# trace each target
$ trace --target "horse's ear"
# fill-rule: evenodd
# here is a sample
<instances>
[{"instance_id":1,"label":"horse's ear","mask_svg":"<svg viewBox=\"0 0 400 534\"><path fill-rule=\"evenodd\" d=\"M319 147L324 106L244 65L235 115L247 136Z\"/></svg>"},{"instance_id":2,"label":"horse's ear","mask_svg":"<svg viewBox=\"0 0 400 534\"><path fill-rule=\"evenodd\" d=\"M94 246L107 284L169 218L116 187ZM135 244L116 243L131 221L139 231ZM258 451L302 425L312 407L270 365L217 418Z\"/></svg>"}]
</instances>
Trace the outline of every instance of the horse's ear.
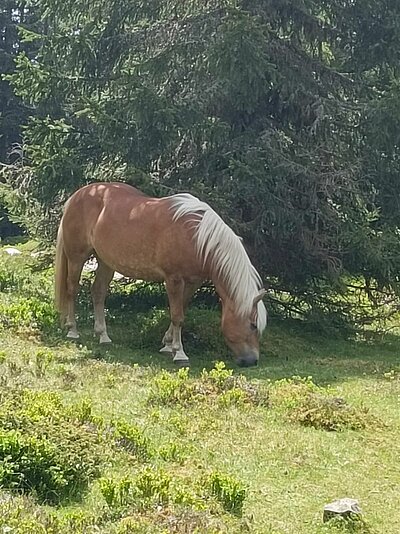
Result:
<instances>
[{"instance_id":1,"label":"horse's ear","mask_svg":"<svg viewBox=\"0 0 400 534\"><path fill-rule=\"evenodd\" d=\"M253 306L255 306L259 303L258 302L262 300L267 293L267 290L265 289L261 289L258 294L254 299L253 304Z\"/></svg>"}]
</instances>

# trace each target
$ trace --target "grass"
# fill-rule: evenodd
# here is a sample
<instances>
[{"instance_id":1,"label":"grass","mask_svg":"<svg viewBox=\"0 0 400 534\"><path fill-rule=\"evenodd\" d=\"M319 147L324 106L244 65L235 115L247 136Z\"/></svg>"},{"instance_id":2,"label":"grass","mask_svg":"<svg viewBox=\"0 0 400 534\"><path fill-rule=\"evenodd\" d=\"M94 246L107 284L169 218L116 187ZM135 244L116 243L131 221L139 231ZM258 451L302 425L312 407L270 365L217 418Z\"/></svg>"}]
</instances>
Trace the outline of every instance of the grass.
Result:
<instances>
[{"instance_id":1,"label":"grass","mask_svg":"<svg viewBox=\"0 0 400 534\"><path fill-rule=\"evenodd\" d=\"M6 532L99 533L196 533L317 534L349 532L396 534L400 523L398 503L400 439L400 339L389 335L383 341L352 342L302 331L299 325L274 322L267 328L262 344L262 356L259 368L242 370L233 367L219 332L219 313L200 304L188 314L184 337L192 363L190 372L176 371L169 358L157 352L169 318L161 306L164 297L152 289L150 309L146 309L142 293L136 311L127 288L114 294L109 312L109 330L114 343L110 348L100 348L92 336L90 310L84 296L80 303L81 344L67 343L58 327L51 305L51 271L36 271L27 244L22 258L0 258L0 401L0 528ZM344 496L358 499L364 512L362 522L322 524L323 505Z\"/></svg>"}]
</instances>

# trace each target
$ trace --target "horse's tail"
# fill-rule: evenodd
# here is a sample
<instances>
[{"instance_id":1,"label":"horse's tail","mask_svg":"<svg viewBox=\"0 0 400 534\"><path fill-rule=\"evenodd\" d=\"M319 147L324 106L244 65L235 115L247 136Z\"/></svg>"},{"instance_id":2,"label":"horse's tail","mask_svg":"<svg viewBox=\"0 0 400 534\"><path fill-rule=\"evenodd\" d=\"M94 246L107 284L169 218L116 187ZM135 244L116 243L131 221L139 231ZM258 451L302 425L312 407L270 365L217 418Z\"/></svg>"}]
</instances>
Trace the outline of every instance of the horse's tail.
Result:
<instances>
[{"instance_id":1,"label":"horse's tail","mask_svg":"<svg viewBox=\"0 0 400 534\"><path fill-rule=\"evenodd\" d=\"M62 222L61 222L58 230L56 247L55 266L55 306L60 315L61 324L63 325L67 314L67 282L68 268L67 257L65 253L62 226Z\"/></svg>"}]
</instances>

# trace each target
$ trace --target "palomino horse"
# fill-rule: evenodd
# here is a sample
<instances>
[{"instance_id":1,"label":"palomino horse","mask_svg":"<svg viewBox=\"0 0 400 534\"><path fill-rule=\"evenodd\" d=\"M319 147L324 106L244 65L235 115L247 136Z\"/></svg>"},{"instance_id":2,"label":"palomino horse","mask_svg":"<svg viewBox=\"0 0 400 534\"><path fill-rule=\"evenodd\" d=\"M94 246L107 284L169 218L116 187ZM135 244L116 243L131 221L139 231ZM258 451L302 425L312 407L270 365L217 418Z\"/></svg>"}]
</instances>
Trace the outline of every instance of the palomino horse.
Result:
<instances>
[{"instance_id":1,"label":"palomino horse","mask_svg":"<svg viewBox=\"0 0 400 534\"><path fill-rule=\"evenodd\" d=\"M152 281L164 281L169 299L171 323L164 336L162 352L172 353L174 361L182 365L189 360L182 347L181 332L185 310L194 292L204 280L212 280L222 302L222 330L227 343L232 350L239 365L248 366L257 364L259 357L259 338L266 325L267 314L262 299L265 293L260 277L250 261L240 239L207 204L188 194L179 194L162 198L150 198L131 186L121 183L94 183L80 189L67 201L58 231L55 270L56 306L68 330L67 338L79 339L75 316L75 303L82 267L90 255L94 253L99 261L95 279L91 289L95 319L94 330L100 337L100 343L110 343L105 322L104 303L109 284L116 270L128 277Z\"/></svg>"}]
</instances>

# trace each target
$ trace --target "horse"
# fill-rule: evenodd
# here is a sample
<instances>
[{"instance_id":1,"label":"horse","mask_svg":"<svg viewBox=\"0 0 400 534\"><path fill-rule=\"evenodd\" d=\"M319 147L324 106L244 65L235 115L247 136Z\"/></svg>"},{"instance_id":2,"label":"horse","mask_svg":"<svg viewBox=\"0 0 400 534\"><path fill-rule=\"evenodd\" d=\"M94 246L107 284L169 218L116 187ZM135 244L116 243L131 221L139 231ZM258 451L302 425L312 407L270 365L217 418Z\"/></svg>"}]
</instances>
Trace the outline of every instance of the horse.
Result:
<instances>
[{"instance_id":1,"label":"horse","mask_svg":"<svg viewBox=\"0 0 400 534\"><path fill-rule=\"evenodd\" d=\"M94 310L94 330L101 343L111 343L106 326L104 305L108 287L116 271L130 278L156 282L164 282L168 296L171 322L163 338L161 352L172 354L174 362L180 365L189 365L189 359L183 348L181 333L185 311L192 296L205 280L211 280L222 303L221 327L226 343L232 351L237 364L241 366L257 365L259 358L259 339L266 326L267 312L262 300L265 294L260 276L248 257L241 239L208 204L187 193L182 193L160 198L150 197L132 186L122 183L99 183L86 185L75 192L66 202L57 235L55 266L55 302L63 325L68 328L67 339L79 339L75 315L75 304L82 268L89 257L94 254L97 258L98 266L91 292Z\"/></svg>"}]
</instances>

